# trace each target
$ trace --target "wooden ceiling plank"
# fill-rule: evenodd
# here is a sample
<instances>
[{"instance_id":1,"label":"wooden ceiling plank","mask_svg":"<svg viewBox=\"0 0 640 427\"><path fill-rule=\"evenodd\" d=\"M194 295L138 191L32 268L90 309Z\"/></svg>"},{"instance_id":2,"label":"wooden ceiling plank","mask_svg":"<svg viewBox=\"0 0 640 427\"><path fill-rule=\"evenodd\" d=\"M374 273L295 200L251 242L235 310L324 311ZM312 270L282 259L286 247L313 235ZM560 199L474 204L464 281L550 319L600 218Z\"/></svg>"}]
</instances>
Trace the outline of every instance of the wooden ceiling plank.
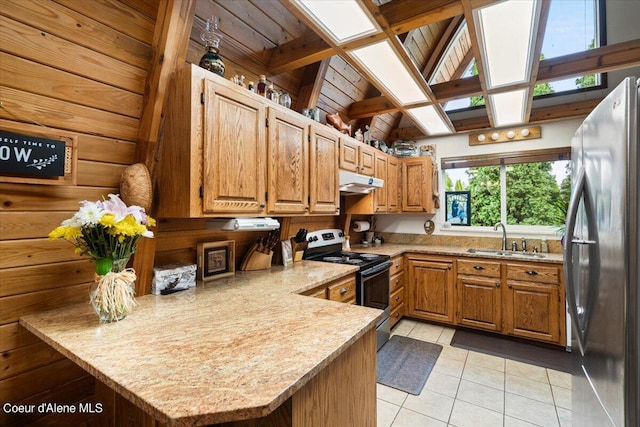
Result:
<instances>
[{"instance_id":1,"label":"wooden ceiling plank","mask_svg":"<svg viewBox=\"0 0 640 427\"><path fill-rule=\"evenodd\" d=\"M162 0L159 5L152 46L153 56L145 88L145 100L139 126L135 157L137 162L144 163L149 169L153 178L155 174L155 154L161 133L162 115L167 97L170 81L178 67L184 65L195 9L196 0ZM136 295L144 295L150 293L150 288L155 255L155 239L141 239L137 251L144 256L134 256L134 267L138 275L136 283ZM154 207L149 214L154 215Z\"/></svg>"}]
</instances>

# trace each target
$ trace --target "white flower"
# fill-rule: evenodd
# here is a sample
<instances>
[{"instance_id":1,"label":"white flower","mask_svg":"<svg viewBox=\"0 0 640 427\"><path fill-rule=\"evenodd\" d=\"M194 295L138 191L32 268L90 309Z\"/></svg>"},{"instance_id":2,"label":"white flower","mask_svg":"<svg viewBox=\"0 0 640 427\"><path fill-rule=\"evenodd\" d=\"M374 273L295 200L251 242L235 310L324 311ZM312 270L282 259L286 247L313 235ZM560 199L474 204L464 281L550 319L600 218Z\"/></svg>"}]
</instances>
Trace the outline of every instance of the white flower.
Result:
<instances>
[{"instance_id":1,"label":"white flower","mask_svg":"<svg viewBox=\"0 0 640 427\"><path fill-rule=\"evenodd\" d=\"M144 237L149 238L153 238L154 236L153 232L149 230L147 230L141 234Z\"/></svg>"},{"instance_id":2,"label":"white flower","mask_svg":"<svg viewBox=\"0 0 640 427\"><path fill-rule=\"evenodd\" d=\"M74 216L75 220L83 226L95 225L99 223L99 221L105 212L99 207L97 203L93 203L85 201L81 203L83 206L79 210Z\"/></svg>"}]
</instances>

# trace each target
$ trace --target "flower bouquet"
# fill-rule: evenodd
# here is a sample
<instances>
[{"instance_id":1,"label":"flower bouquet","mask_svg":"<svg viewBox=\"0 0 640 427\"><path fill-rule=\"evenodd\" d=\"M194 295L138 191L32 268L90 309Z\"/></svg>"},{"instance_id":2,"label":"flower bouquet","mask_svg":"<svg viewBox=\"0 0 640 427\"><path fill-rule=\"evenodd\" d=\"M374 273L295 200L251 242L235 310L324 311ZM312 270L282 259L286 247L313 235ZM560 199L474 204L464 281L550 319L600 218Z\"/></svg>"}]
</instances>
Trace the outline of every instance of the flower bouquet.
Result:
<instances>
[{"instance_id":1,"label":"flower bouquet","mask_svg":"<svg viewBox=\"0 0 640 427\"><path fill-rule=\"evenodd\" d=\"M78 255L88 255L95 264L96 277L90 293L90 299L102 323L121 320L136 304L134 297L135 291L133 286L136 279L135 270L126 267L127 262L136 249L136 243L141 236L151 238L154 234L147 228L155 225L155 220L147 215L144 209L135 205L127 206L118 195L110 194L108 200L93 202L84 201L80 202L81 207L72 218L65 220L48 235L50 239L62 238L73 244Z\"/></svg>"}]
</instances>

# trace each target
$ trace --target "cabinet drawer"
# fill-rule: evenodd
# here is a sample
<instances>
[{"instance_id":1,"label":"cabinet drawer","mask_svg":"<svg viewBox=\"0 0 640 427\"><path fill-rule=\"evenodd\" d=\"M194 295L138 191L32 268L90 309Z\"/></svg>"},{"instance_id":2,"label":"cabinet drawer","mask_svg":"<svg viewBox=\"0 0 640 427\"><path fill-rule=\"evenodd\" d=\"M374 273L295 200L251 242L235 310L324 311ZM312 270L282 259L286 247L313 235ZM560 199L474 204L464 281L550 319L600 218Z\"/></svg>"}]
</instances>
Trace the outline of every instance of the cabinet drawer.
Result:
<instances>
[{"instance_id":1,"label":"cabinet drawer","mask_svg":"<svg viewBox=\"0 0 640 427\"><path fill-rule=\"evenodd\" d=\"M403 286L404 286L404 273L400 273L395 275L391 276L390 281L390 293L393 293L398 289Z\"/></svg>"},{"instance_id":2,"label":"cabinet drawer","mask_svg":"<svg viewBox=\"0 0 640 427\"><path fill-rule=\"evenodd\" d=\"M317 298L326 299L327 297L327 291L326 284L325 286L318 288L316 288L303 292L302 295L309 296Z\"/></svg>"},{"instance_id":3,"label":"cabinet drawer","mask_svg":"<svg viewBox=\"0 0 640 427\"><path fill-rule=\"evenodd\" d=\"M461 274L491 277L500 277L500 263L482 260L458 259L457 264L457 273Z\"/></svg>"},{"instance_id":4,"label":"cabinet drawer","mask_svg":"<svg viewBox=\"0 0 640 427\"><path fill-rule=\"evenodd\" d=\"M400 288L390 295L390 310L393 311L399 306L403 304L404 300L404 287Z\"/></svg>"},{"instance_id":5,"label":"cabinet drawer","mask_svg":"<svg viewBox=\"0 0 640 427\"><path fill-rule=\"evenodd\" d=\"M560 275L559 268L548 266L540 266L533 263L528 264L507 264L507 279L534 282L553 284L559 284L560 280Z\"/></svg>"},{"instance_id":6,"label":"cabinet drawer","mask_svg":"<svg viewBox=\"0 0 640 427\"><path fill-rule=\"evenodd\" d=\"M356 288L355 276L348 279L337 283L332 285L328 286L327 291L328 295L328 299L335 301L346 302L355 302L355 286Z\"/></svg>"},{"instance_id":7,"label":"cabinet drawer","mask_svg":"<svg viewBox=\"0 0 640 427\"><path fill-rule=\"evenodd\" d=\"M397 323L398 323L404 314L404 304L401 304L395 308L390 314L390 328L392 328Z\"/></svg>"},{"instance_id":8,"label":"cabinet drawer","mask_svg":"<svg viewBox=\"0 0 640 427\"><path fill-rule=\"evenodd\" d=\"M390 268L390 275L392 276L398 273L399 273L403 272L404 264L403 262L404 258L403 256L398 256L396 257L391 259L392 263L392 265Z\"/></svg>"}]
</instances>

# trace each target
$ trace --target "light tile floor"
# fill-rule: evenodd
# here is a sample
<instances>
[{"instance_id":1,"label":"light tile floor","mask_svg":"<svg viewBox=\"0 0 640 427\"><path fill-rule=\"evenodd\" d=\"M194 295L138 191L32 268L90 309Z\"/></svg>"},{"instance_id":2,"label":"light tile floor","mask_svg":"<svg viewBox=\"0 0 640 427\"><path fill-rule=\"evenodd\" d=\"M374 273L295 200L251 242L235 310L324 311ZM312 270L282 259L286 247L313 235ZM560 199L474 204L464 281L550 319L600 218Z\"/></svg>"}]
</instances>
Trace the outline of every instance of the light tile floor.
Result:
<instances>
[{"instance_id":1,"label":"light tile floor","mask_svg":"<svg viewBox=\"0 0 640 427\"><path fill-rule=\"evenodd\" d=\"M441 344L443 349L420 395L416 396L379 384L377 385L378 403L378 427L427 427L431 426L474 427L526 427L531 426L554 427L566 427L571 425L571 376L566 373L450 346L455 329L404 319L392 330L392 335L398 334L417 339Z\"/></svg>"}]
</instances>

